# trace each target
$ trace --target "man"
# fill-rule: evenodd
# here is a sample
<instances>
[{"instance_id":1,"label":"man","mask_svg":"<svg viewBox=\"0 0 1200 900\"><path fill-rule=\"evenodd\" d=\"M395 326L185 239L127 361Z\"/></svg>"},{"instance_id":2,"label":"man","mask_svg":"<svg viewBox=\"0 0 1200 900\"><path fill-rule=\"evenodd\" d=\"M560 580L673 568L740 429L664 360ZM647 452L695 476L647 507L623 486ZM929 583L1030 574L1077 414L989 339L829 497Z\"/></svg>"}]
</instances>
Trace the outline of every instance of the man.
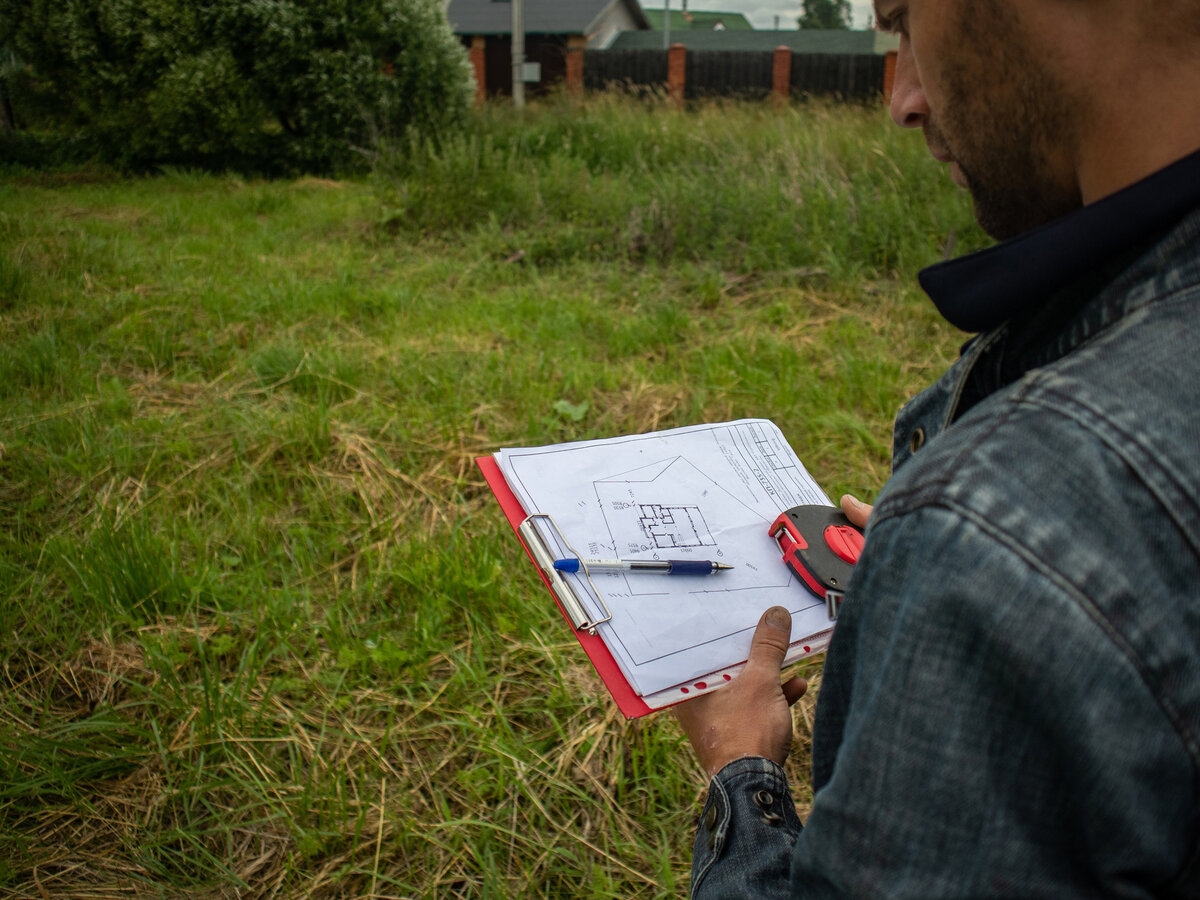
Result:
<instances>
[{"instance_id":1,"label":"man","mask_svg":"<svg viewBox=\"0 0 1200 900\"><path fill-rule=\"evenodd\" d=\"M695 897L1049 897L1200 897L1200 4L1193 0L874 0L878 23L901 37L891 114L899 125L922 128L931 152L972 195L979 221L1002 244L922 272L921 283L948 320L976 336L945 376L906 407L896 422L893 474L872 510L845 497L846 513L869 529L826 661L813 732L813 809L801 828L781 768L791 741L790 704L804 692L802 681L778 682L791 625L784 610L768 610L756 630L747 667L730 687L677 707L678 716L712 782L695 839L692 891Z\"/></svg>"}]
</instances>

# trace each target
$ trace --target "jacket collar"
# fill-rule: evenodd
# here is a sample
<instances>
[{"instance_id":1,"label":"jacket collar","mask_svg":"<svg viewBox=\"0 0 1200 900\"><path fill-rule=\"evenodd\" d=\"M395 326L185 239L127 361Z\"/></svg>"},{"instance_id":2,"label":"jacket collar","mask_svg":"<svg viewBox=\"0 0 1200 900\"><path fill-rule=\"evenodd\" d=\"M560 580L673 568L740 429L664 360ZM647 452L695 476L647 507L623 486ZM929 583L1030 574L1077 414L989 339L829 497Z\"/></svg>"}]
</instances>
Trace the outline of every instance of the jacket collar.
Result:
<instances>
[{"instance_id":1,"label":"jacket collar","mask_svg":"<svg viewBox=\"0 0 1200 900\"><path fill-rule=\"evenodd\" d=\"M1023 314L1075 282L1109 266L1114 256L1127 254L1129 250L1172 226L1200 203L1200 150L1134 184L1015 238L970 255L930 266L919 273L919 282L946 320L967 332L987 331Z\"/></svg>"}]
</instances>

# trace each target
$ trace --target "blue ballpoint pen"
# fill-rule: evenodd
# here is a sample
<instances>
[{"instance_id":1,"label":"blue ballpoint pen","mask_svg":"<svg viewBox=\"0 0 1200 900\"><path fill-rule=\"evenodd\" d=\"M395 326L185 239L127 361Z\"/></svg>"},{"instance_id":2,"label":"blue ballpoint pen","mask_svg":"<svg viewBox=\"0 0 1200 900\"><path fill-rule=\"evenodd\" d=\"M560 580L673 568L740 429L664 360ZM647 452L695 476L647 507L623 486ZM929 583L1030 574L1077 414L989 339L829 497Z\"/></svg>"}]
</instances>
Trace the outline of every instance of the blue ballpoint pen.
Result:
<instances>
[{"instance_id":1,"label":"blue ballpoint pen","mask_svg":"<svg viewBox=\"0 0 1200 900\"><path fill-rule=\"evenodd\" d=\"M734 567L730 565L708 560L631 560L609 559L587 559L567 558L554 561L554 568L563 572L577 572L582 569L588 573L651 573L673 575L687 574L696 575L708 575Z\"/></svg>"}]
</instances>

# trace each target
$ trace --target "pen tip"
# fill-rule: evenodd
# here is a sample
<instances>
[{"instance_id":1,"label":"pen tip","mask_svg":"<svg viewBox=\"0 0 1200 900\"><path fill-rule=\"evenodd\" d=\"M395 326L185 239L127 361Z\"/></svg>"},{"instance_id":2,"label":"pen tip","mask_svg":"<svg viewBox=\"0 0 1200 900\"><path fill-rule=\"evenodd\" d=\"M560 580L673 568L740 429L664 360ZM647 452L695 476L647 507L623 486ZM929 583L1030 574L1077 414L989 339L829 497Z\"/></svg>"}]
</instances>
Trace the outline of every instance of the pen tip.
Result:
<instances>
[{"instance_id":1,"label":"pen tip","mask_svg":"<svg viewBox=\"0 0 1200 900\"><path fill-rule=\"evenodd\" d=\"M712 564L715 570L726 570L734 568L731 564L718 563L720 562Z\"/></svg>"}]
</instances>

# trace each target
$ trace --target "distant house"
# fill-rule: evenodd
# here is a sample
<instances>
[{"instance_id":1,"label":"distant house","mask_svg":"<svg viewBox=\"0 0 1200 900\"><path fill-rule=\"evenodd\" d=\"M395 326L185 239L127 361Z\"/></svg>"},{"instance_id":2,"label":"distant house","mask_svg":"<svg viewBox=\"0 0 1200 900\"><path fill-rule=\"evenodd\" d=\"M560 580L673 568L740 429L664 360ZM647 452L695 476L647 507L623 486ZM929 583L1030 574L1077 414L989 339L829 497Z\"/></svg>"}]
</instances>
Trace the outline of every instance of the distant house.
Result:
<instances>
[{"instance_id":1,"label":"distant house","mask_svg":"<svg viewBox=\"0 0 1200 900\"><path fill-rule=\"evenodd\" d=\"M677 33L673 27L670 36L671 43L681 43L693 51L773 51L776 47L787 46L797 55L882 56L898 48L898 36L875 31L831 30L682 30ZM663 37L661 32L629 32L617 36L610 49L618 50L661 49Z\"/></svg>"},{"instance_id":2,"label":"distant house","mask_svg":"<svg viewBox=\"0 0 1200 900\"><path fill-rule=\"evenodd\" d=\"M735 12L693 11L671 9L669 13L670 30L672 34L686 30L753 30L753 26L743 14ZM665 9L644 8L644 11L652 29L659 32L663 32Z\"/></svg>"},{"instance_id":3,"label":"distant house","mask_svg":"<svg viewBox=\"0 0 1200 900\"><path fill-rule=\"evenodd\" d=\"M535 91L566 81L582 82L582 54L584 49L605 49L621 34L639 30L649 31L650 23L637 0L524 0L525 58L538 71L538 82L527 84L527 89ZM453 31L470 50L480 94L512 94L511 38L512 34L512 0L450 0L446 11Z\"/></svg>"}]
</instances>

